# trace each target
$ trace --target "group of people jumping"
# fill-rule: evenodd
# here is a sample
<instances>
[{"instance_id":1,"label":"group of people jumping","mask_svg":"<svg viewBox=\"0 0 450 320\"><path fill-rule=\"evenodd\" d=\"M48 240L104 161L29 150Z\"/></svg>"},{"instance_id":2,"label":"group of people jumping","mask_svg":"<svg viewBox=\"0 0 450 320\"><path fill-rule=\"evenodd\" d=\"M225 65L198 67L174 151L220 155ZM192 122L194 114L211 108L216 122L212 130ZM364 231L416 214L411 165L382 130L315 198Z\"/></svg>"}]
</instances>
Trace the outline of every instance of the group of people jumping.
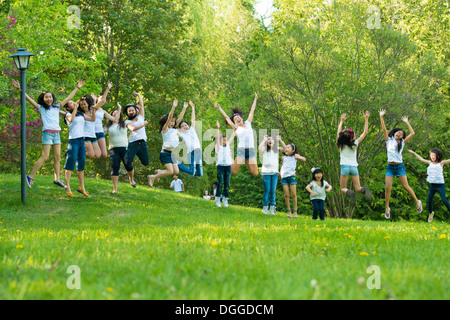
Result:
<instances>
[{"instance_id":1,"label":"group of people jumping","mask_svg":"<svg viewBox=\"0 0 450 320\"><path fill-rule=\"evenodd\" d=\"M95 159L108 157L105 133L109 136L109 152L114 195L118 193L118 182L120 163L124 164L131 186L136 187L133 163L136 155L144 166L150 165L147 144L145 109L141 94L134 92L138 100L137 104L128 104L123 107L117 102L118 108L109 113L102 108L112 85L109 81L106 90L98 95L85 95L77 101L71 100L86 81L80 81L69 95L60 103L50 91L41 92L36 102L27 95L26 99L40 113L43 125L42 131L42 154L27 177L27 184L31 188L36 174L49 157L52 149L54 161L54 184L65 189L68 197L74 197L70 184L71 176L76 167L79 184L77 191L85 196L90 197L84 186L84 173L86 158ZM153 188L160 178L183 173L194 176L203 176L201 143L195 130L195 106L193 102L185 103L178 117L174 114L179 101L174 100L171 110L159 119L159 129L163 142L159 157L163 169L157 169L154 174L147 176L149 187ZM248 117L244 120L242 111L234 108L230 117L217 102L215 106L233 130L229 137L220 133L220 121L216 121L215 147L217 172L217 189L214 205L228 207L231 174L237 173L243 163L254 177L259 174L252 123L258 98L256 92ZM262 155L261 173L264 190L262 203L263 213L276 215L276 188L280 176L283 189L288 218L297 218L296 169L298 160L306 161L305 157L298 154L296 145L292 143L286 145L280 136L273 137L266 135L257 148ZM370 112L363 113L365 121L363 133L357 138L353 129L342 129L348 115L342 113L337 132L336 142L340 157L340 192L348 197L351 206L355 206L357 193L363 194L366 201L371 201L372 197L368 186L361 186L358 172L357 149L368 133ZM388 132L384 120L386 110L380 110L379 114L387 151L387 165L385 177L385 216L388 220L392 216L389 204L394 177L398 177L402 186L414 200L418 214L423 211L422 203L409 185L402 157L404 147L415 134L407 116L402 118L409 130L408 136L403 129L395 128ZM450 204L446 198L443 168L450 160L443 160L442 150L432 148L427 161L412 150L408 151L428 166L428 181L430 185L427 202L429 212L428 221L432 222L434 214L433 207L433 196L437 191L450 213ZM305 189L309 192L313 210L313 219L324 219L326 194L332 190L332 186L324 179L324 173L321 168L311 168L312 177ZM65 184L60 178L61 140L60 114L69 128L69 135L65 165ZM174 150L180 143L180 138L185 142L187 150L187 165L177 159ZM233 161L231 145L237 135L238 140L237 153ZM192 109L190 124L182 119L189 105ZM352 180L354 190L347 188L349 176ZM12 80L13 87L20 90L19 82ZM282 161L281 168L279 164L280 152ZM103 127L103 119L108 120Z\"/></svg>"}]
</instances>

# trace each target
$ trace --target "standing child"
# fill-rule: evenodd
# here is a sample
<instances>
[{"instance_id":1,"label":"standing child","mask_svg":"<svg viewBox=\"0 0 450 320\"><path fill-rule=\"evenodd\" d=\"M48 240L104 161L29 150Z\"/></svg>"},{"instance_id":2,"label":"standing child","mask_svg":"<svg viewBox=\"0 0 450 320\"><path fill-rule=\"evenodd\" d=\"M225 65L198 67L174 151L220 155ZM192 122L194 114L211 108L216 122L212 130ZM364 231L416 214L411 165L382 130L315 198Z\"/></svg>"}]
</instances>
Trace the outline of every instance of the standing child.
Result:
<instances>
[{"instance_id":1,"label":"standing child","mask_svg":"<svg viewBox=\"0 0 450 320\"><path fill-rule=\"evenodd\" d=\"M414 192L408 183L405 167L403 163L402 156L403 149L406 143L409 142L415 133L406 116L402 118L408 127L410 133L407 137L403 129L397 128L392 129L388 134L383 117L386 113L385 109L379 111L381 124L386 143L388 162L385 178L386 187L385 194L385 216L388 220L391 214L389 204L391 193L392 185L394 177L398 177L403 187L411 196L415 202L418 214L422 212L422 202L418 200Z\"/></svg>"},{"instance_id":2,"label":"standing child","mask_svg":"<svg viewBox=\"0 0 450 320\"><path fill-rule=\"evenodd\" d=\"M42 152L41 156L35 164L30 173L26 178L27 183L30 188L34 181L34 177L38 171L49 158L50 150L51 148L53 151L54 163L54 184L65 189L66 185L61 182L60 177L61 144L60 135L61 127L60 129L59 120L60 108L66 105L74 96L80 88L84 85L85 81L84 80L79 82L74 90L69 94L70 95L59 104L54 94L48 91L42 92L38 98L37 103L27 95L26 96L27 101L33 105L39 112L43 123L42 134ZM21 90L19 83L14 79L12 83L15 89Z\"/></svg>"},{"instance_id":3,"label":"standing child","mask_svg":"<svg viewBox=\"0 0 450 320\"><path fill-rule=\"evenodd\" d=\"M231 155L231 150L230 145L233 140L235 135L235 130L228 141L226 136L222 136L220 132L220 125L219 121L216 121L217 130L215 140L215 151L217 156L217 160L216 164L217 168L217 177L218 181L216 187L216 192L212 194L215 196L215 203L217 207L221 207L221 198L223 195L223 203L224 207L228 207L229 195L230 182L231 174L231 166L233 162Z\"/></svg>"},{"instance_id":4,"label":"standing child","mask_svg":"<svg viewBox=\"0 0 450 320\"><path fill-rule=\"evenodd\" d=\"M279 150L272 136L265 135L263 140L257 149L262 153L262 167L261 172L264 191L263 196L262 204L263 208L263 213L268 215L269 211L269 204L270 206L270 213L275 216L276 210L276 190L278 178L279 168ZM280 136L277 136L277 139L280 140Z\"/></svg>"},{"instance_id":5,"label":"standing child","mask_svg":"<svg viewBox=\"0 0 450 320\"><path fill-rule=\"evenodd\" d=\"M446 197L445 188L445 183L443 173L443 168L446 163L450 163L450 159L448 160L443 160L443 154L441 150L436 148L430 149L430 160L426 160L413 151L408 149L408 152L414 155L421 161L425 163L429 164L427 171L427 180L430 184L427 201L428 210L429 210L428 222L432 222L434 217L433 204L433 198L435 193L438 192L442 201L450 213L450 204Z\"/></svg>"},{"instance_id":6,"label":"standing child","mask_svg":"<svg viewBox=\"0 0 450 320\"><path fill-rule=\"evenodd\" d=\"M340 152L340 163L341 167L340 178L340 188L342 193L346 194L349 198L351 206L355 206L355 193L363 193L365 201L371 201L372 197L368 186L361 187L359 176L357 158L357 149L358 147L366 136L368 132L368 120L370 115L369 111L365 111L364 116L365 121L364 130L361 136L356 139L354 131L351 129L342 130L342 127L347 117L345 113L341 115L341 120L338 127L336 143ZM355 191L347 188L348 176L351 176Z\"/></svg>"},{"instance_id":7,"label":"standing child","mask_svg":"<svg viewBox=\"0 0 450 320\"><path fill-rule=\"evenodd\" d=\"M180 171L194 176L203 176L202 161L202 154L201 145L199 139L195 130L195 106L192 101L189 101L190 106L192 107L191 122L191 126L185 121L181 121L179 125L179 129L178 134L183 140L186 144L187 148L187 156L189 167L180 162L178 165Z\"/></svg>"},{"instance_id":8,"label":"standing child","mask_svg":"<svg viewBox=\"0 0 450 320\"><path fill-rule=\"evenodd\" d=\"M297 184L295 176L296 172L295 172L297 161L298 160L306 161L306 158L296 153L297 149L294 143L292 143L286 146L280 137L279 141L282 146L281 152L282 151L284 155L282 161L282 165L280 171L281 180L281 184L283 188L286 206L288 211L287 218L297 218L297 205L296 184ZM290 202L290 196L292 197L293 207L295 208L291 212Z\"/></svg>"},{"instance_id":9,"label":"standing child","mask_svg":"<svg viewBox=\"0 0 450 320\"><path fill-rule=\"evenodd\" d=\"M332 186L326 182L323 178L323 171L319 168L312 168L311 173L312 171L312 181L306 186L306 190L310 193L310 199L312 203L313 209L313 219L316 220L319 216L321 220L325 220L325 210L324 205L326 197L326 192L331 192Z\"/></svg>"}]
</instances>

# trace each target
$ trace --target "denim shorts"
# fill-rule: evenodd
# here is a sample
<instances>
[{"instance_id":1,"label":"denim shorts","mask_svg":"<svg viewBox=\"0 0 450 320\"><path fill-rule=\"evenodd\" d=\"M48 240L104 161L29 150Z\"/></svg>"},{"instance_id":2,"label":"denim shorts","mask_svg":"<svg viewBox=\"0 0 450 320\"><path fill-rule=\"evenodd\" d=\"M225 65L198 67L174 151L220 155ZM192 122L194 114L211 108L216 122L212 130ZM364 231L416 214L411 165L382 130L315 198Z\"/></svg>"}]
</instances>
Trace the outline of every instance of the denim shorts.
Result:
<instances>
[{"instance_id":1,"label":"denim shorts","mask_svg":"<svg viewBox=\"0 0 450 320\"><path fill-rule=\"evenodd\" d=\"M177 162L175 158L173 157L172 152L173 151L166 150L162 150L160 153L159 157L162 165L169 164L167 163L177 164Z\"/></svg>"},{"instance_id":2,"label":"denim shorts","mask_svg":"<svg viewBox=\"0 0 450 320\"><path fill-rule=\"evenodd\" d=\"M86 142L97 143L97 138L88 137L84 137L84 141Z\"/></svg>"},{"instance_id":3,"label":"denim shorts","mask_svg":"<svg viewBox=\"0 0 450 320\"><path fill-rule=\"evenodd\" d=\"M42 144L45 145L52 145L61 144L60 136L59 132L52 133L50 132L43 131L42 138Z\"/></svg>"},{"instance_id":4,"label":"denim shorts","mask_svg":"<svg viewBox=\"0 0 450 320\"><path fill-rule=\"evenodd\" d=\"M76 139L69 139L68 144L68 148L66 154L66 162L63 169L74 171L76 164L77 168L77 171L84 171L85 167L86 153L85 143L83 138Z\"/></svg>"},{"instance_id":5,"label":"denim shorts","mask_svg":"<svg viewBox=\"0 0 450 320\"><path fill-rule=\"evenodd\" d=\"M282 178L281 181L281 185L295 185L297 184L295 176L289 176L291 177Z\"/></svg>"},{"instance_id":6,"label":"denim shorts","mask_svg":"<svg viewBox=\"0 0 450 320\"><path fill-rule=\"evenodd\" d=\"M103 138L104 140L105 138L105 134L102 132L97 132L95 133L96 135L96 139L98 140Z\"/></svg>"},{"instance_id":7,"label":"denim shorts","mask_svg":"<svg viewBox=\"0 0 450 320\"><path fill-rule=\"evenodd\" d=\"M252 159L256 157L255 149L253 148L239 148L238 147L236 156L242 158L243 158L246 160Z\"/></svg>"},{"instance_id":8,"label":"denim shorts","mask_svg":"<svg viewBox=\"0 0 450 320\"><path fill-rule=\"evenodd\" d=\"M407 175L406 174L406 172L405 167L403 163L397 164L390 164L388 163L385 176L398 177Z\"/></svg>"},{"instance_id":9,"label":"denim shorts","mask_svg":"<svg viewBox=\"0 0 450 320\"><path fill-rule=\"evenodd\" d=\"M343 176L355 176L359 175L358 167L357 166L345 165L341 165L341 170L340 175Z\"/></svg>"}]
</instances>

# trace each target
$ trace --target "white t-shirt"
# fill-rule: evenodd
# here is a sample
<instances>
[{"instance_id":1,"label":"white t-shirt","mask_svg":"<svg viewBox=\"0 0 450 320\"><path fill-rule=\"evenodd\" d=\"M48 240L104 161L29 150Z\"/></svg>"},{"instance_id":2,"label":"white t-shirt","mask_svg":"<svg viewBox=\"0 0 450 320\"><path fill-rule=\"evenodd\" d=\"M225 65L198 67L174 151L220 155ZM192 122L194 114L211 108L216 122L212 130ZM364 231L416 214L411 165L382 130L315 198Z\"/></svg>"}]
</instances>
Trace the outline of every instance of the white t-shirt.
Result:
<instances>
[{"instance_id":1,"label":"white t-shirt","mask_svg":"<svg viewBox=\"0 0 450 320\"><path fill-rule=\"evenodd\" d=\"M188 152L191 152L196 149L201 149L200 141L199 140L196 132L194 128L190 127L188 131L187 132L179 131L180 136L186 144Z\"/></svg>"},{"instance_id":2,"label":"white t-shirt","mask_svg":"<svg viewBox=\"0 0 450 320\"><path fill-rule=\"evenodd\" d=\"M354 142L355 144L352 149L346 145L344 145L340 152L340 165L358 166L357 159L357 148L359 143L357 139Z\"/></svg>"},{"instance_id":3,"label":"white t-shirt","mask_svg":"<svg viewBox=\"0 0 450 320\"><path fill-rule=\"evenodd\" d=\"M167 132L165 133L164 134L162 130L161 133L163 137L163 142L162 149L167 149L174 148L179 145L179 140L178 133L177 129L173 128L168 128Z\"/></svg>"},{"instance_id":4,"label":"white t-shirt","mask_svg":"<svg viewBox=\"0 0 450 320\"><path fill-rule=\"evenodd\" d=\"M123 128L118 125L120 124L113 124L108 128L105 127L105 132L107 132L109 137L109 149L111 149L119 147L127 147L128 145L127 128L125 127Z\"/></svg>"},{"instance_id":5,"label":"white t-shirt","mask_svg":"<svg viewBox=\"0 0 450 320\"><path fill-rule=\"evenodd\" d=\"M402 163L402 155L403 149L405 144L403 139L402 138L401 144L402 144L400 152L398 152L398 144L397 140L393 137L390 137L386 142L386 143L388 162Z\"/></svg>"},{"instance_id":6,"label":"white t-shirt","mask_svg":"<svg viewBox=\"0 0 450 320\"><path fill-rule=\"evenodd\" d=\"M207 196L205 195L204 194L203 199L208 200L212 199L211 198L208 194Z\"/></svg>"},{"instance_id":7,"label":"white t-shirt","mask_svg":"<svg viewBox=\"0 0 450 320\"><path fill-rule=\"evenodd\" d=\"M69 131L69 139L73 139L82 138L84 137L84 124L85 122L84 115L80 115L76 116L73 122L70 122L67 118L72 113L67 113L66 115Z\"/></svg>"},{"instance_id":8,"label":"white t-shirt","mask_svg":"<svg viewBox=\"0 0 450 320\"><path fill-rule=\"evenodd\" d=\"M129 143L141 140L147 141L147 138L145 130L145 126L144 126L139 129L135 131L130 130ZM131 123L134 127L139 126L144 124L145 118L139 114L136 118L137 119L135 122L130 120L126 120L125 123L126 126Z\"/></svg>"},{"instance_id":9,"label":"white t-shirt","mask_svg":"<svg viewBox=\"0 0 450 320\"><path fill-rule=\"evenodd\" d=\"M261 172L262 175L265 175L278 173L279 161L279 156L278 152L274 152L272 149L268 151L264 151ZM295 173L295 166L294 168L294 175Z\"/></svg>"},{"instance_id":10,"label":"white t-shirt","mask_svg":"<svg viewBox=\"0 0 450 320\"><path fill-rule=\"evenodd\" d=\"M238 138L238 148L254 148L254 139L253 132L251 124L247 119L244 123L244 125L248 128L246 129L241 126L239 126L236 130L236 135Z\"/></svg>"},{"instance_id":11,"label":"white t-shirt","mask_svg":"<svg viewBox=\"0 0 450 320\"><path fill-rule=\"evenodd\" d=\"M280 172L281 178L285 178L287 177L294 176L295 174L295 172L297 160L296 160L294 155L290 156L285 156L287 155L283 156L283 161Z\"/></svg>"},{"instance_id":12,"label":"white t-shirt","mask_svg":"<svg viewBox=\"0 0 450 320\"><path fill-rule=\"evenodd\" d=\"M45 131L45 130L56 131L61 131L61 129L59 123L60 120L59 117L60 104L58 103L54 105L52 105L49 109L45 109L43 106L39 105L38 108L39 113L40 111L42 122L43 122L43 126L42 130Z\"/></svg>"},{"instance_id":13,"label":"white t-shirt","mask_svg":"<svg viewBox=\"0 0 450 320\"><path fill-rule=\"evenodd\" d=\"M178 180L173 180L171 183L171 187L175 188L174 189L174 191L178 192L182 192L182 184L183 184L181 180L182 179L176 179Z\"/></svg>"},{"instance_id":14,"label":"white t-shirt","mask_svg":"<svg viewBox=\"0 0 450 320\"><path fill-rule=\"evenodd\" d=\"M427 172L428 176L427 177L427 182L434 184L443 184L445 183L443 173L443 168L440 163L435 164L431 163L430 163L428 169L427 167Z\"/></svg>"},{"instance_id":15,"label":"white t-shirt","mask_svg":"<svg viewBox=\"0 0 450 320\"><path fill-rule=\"evenodd\" d=\"M105 132L103 130L103 128L102 124L104 117L104 113L106 112L102 109L96 111L95 129L95 133Z\"/></svg>"},{"instance_id":16,"label":"white t-shirt","mask_svg":"<svg viewBox=\"0 0 450 320\"><path fill-rule=\"evenodd\" d=\"M315 197L313 197L311 193L310 195L310 199L312 200L316 200L320 199L321 200L325 200L326 198L326 187L328 184L324 179L322 187L318 186L316 181L313 181L309 184L311 184L311 188L312 192L317 196Z\"/></svg>"},{"instance_id":17,"label":"white t-shirt","mask_svg":"<svg viewBox=\"0 0 450 320\"><path fill-rule=\"evenodd\" d=\"M225 148L221 143L218 150L217 149L217 144L215 147L216 154L217 156L217 160L216 165L219 166L231 166L233 162L233 160L231 156L231 150L230 146L227 141L227 145Z\"/></svg>"},{"instance_id":18,"label":"white t-shirt","mask_svg":"<svg viewBox=\"0 0 450 320\"><path fill-rule=\"evenodd\" d=\"M92 138L96 138L95 131L95 121L89 121L85 120L84 127L84 137Z\"/></svg>"}]
</instances>

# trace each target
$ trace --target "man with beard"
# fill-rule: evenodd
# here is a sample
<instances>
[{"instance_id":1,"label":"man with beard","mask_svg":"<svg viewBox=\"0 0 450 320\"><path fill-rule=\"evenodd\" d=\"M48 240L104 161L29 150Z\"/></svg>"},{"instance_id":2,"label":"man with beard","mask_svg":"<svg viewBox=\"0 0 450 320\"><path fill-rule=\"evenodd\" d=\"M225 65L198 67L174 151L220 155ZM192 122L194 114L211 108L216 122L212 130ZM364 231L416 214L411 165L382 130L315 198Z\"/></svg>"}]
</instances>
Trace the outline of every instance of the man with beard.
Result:
<instances>
[{"instance_id":1,"label":"man with beard","mask_svg":"<svg viewBox=\"0 0 450 320\"><path fill-rule=\"evenodd\" d=\"M125 122L126 127L130 130L130 133L127 152L125 156L125 163L131 167L133 161L136 155L137 155L142 165L147 166L149 163L149 158L147 146L147 138L145 130L145 126L149 123L145 120L145 116L143 100L139 93L134 92L133 95L137 96L139 100L138 106L134 104L129 104L125 106L123 112L128 118ZM136 187L136 184L133 179L132 187Z\"/></svg>"}]
</instances>

